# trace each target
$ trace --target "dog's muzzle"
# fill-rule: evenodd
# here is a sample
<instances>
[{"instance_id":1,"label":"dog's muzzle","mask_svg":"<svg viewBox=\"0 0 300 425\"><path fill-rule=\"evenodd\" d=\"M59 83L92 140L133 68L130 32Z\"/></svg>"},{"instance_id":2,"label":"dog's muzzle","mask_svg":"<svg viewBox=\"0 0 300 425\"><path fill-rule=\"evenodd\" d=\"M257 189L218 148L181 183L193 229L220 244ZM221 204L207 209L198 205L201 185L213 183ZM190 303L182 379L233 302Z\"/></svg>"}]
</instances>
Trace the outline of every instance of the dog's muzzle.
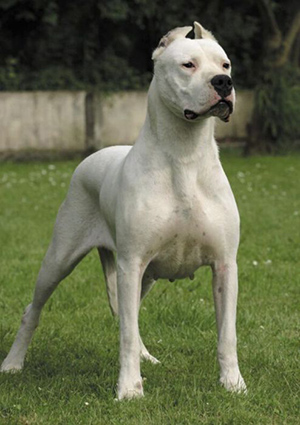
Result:
<instances>
[{"instance_id":1,"label":"dog's muzzle","mask_svg":"<svg viewBox=\"0 0 300 425\"><path fill-rule=\"evenodd\" d=\"M206 117L209 116L215 116L219 118L224 122L228 122L230 114L233 112L233 105L232 101L226 99L230 96L233 89L233 84L232 80L229 76L224 74L220 74L213 77L210 82L214 89L218 94L222 98L205 113L198 114L195 112L188 109L184 110L184 115L187 120L194 120L200 116Z\"/></svg>"}]
</instances>

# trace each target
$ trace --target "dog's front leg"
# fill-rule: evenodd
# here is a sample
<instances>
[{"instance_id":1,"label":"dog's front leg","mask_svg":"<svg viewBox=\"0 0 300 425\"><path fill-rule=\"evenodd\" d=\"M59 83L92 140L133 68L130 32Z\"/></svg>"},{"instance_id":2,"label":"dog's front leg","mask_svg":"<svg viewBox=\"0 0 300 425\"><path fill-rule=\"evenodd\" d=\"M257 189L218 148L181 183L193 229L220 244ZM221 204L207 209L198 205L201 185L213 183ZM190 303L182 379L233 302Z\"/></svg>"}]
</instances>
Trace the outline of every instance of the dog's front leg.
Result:
<instances>
[{"instance_id":1,"label":"dog's front leg","mask_svg":"<svg viewBox=\"0 0 300 425\"><path fill-rule=\"evenodd\" d=\"M134 263L118 258L118 304L120 320L120 371L118 385L118 400L126 398L128 399L143 396L143 390L142 381L140 373L140 343L138 323L138 318L141 290L141 282L142 272L139 262Z\"/></svg>"},{"instance_id":2,"label":"dog's front leg","mask_svg":"<svg viewBox=\"0 0 300 425\"><path fill-rule=\"evenodd\" d=\"M236 320L236 313L238 286L237 266L235 261L229 262L216 262L213 269L213 287L218 333L218 358L220 366L220 382L227 390L239 392L246 391L246 386L239 370L237 355Z\"/></svg>"}]
</instances>

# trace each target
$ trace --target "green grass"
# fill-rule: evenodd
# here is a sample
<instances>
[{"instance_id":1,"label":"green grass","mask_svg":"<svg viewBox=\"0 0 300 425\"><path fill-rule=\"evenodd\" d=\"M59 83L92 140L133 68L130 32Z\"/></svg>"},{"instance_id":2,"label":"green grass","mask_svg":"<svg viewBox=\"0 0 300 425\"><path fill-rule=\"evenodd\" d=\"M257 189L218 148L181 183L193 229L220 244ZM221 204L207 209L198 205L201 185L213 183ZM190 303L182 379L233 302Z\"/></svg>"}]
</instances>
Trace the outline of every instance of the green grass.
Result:
<instances>
[{"instance_id":1,"label":"green grass","mask_svg":"<svg viewBox=\"0 0 300 425\"><path fill-rule=\"evenodd\" d=\"M144 303L140 315L141 334L150 352L161 360L161 365L142 363L142 374L145 378L145 399L119 403L113 401L118 374L118 323L110 316L102 273L96 252L92 252L59 287L45 307L41 322L30 347L23 372L15 375L1 374L0 379L0 424L87 425L109 424L142 425L154 424L261 425L267 424L290 425L299 424L299 309L300 207L299 185L300 177L299 156L239 158L231 154L222 153L224 166L235 194L241 215L241 241L239 253L239 271L240 289L238 311L238 343L240 367L248 387L248 396L227 393L218 383L218 367L216 359L216 332L209 269L199 269L194 281L159 282ZM1 203L0 361L6 356L17 330L23 309L30 301L36 275L50 239L57 210L65 195L70 178L76 162L1 164Z\"/></svg>"}]
</instances>

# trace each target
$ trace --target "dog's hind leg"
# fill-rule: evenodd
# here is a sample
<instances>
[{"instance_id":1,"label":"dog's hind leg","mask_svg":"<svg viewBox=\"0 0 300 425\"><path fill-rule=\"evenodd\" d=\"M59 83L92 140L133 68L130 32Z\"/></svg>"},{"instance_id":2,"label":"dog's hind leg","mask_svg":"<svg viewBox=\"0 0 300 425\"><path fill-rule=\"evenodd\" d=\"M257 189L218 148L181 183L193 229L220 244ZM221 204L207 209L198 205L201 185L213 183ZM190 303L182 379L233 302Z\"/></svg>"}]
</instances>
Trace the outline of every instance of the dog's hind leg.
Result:
<instances>
[{"instance_id":1,"label":"dog's hind leg","mask_svg":"<svg viewBox=\"0 0 300 425\"><path fill-rule=\"evenodd\" d=\"M141 298L141 302L142 302L146 295L149 293L155 282L155 280L150 277L149 277L145 274L142 281ZM158 364L161 362L160 361L150 354L146 347L145 346L140 335L141 359L141 360L145 360L149 361L154 364Z\"/></svg>"},{"instance_id":2,"label":"dog's hind leg","mask_svg":"<svg viewBox=\"0 0 300 425\"><path fill-rule=\"evenodd\" d=\"M34 331L38 324L42 308L61 280L71 273L71 272L84 256L90 251L93 246L99 246L98 241L94 240L97 234L97 229L94 228L93 213L92 203L89 206L87 198L80 201L71 197L66 199L59 211L54 229L53 238L39 272L32 302L26 309L22 318L22 321L14 343L8 355L2 364L1 371L14 371L22 369L27 349L33 335Z\"/></svg>"},{"instance_id":3,"label":"dog's hind leg","mask_svg":"<svg viewBox=\"0 0 300 425\"><path fill-rule=\"evenodd\" d=\"M118 316L118 308L117 285L117 273L115 260L113 252L107 249L103 248L98 248L98 250L103 270L105 279L106 287L109 303L113 316Z\"/></svg>"}]
</instances>

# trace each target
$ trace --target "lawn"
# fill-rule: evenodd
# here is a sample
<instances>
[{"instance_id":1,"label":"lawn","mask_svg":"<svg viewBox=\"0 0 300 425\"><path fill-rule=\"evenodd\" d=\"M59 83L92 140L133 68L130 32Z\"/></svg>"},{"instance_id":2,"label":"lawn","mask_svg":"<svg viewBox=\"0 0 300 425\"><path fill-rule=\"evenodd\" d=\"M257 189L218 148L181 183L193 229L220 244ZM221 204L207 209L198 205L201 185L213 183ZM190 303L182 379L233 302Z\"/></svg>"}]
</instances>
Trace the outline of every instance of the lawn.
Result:
<instances>
[{"instance_id":1,"label":"lawn","mask_svg":"<svg viewBox=\"0 0 300 425\"><path fill-rule=\"evenodd\" d=\"M121 425L185 425L195 424L218 425L293 425L299 424L300 389L299 358L299 330L300 188L300 156L242 158L230 153L222 153L222 160L237 200L241 217L241 240L238 260L240 288L238 311L238 346L240 367L248 387L248 395L236 395L228 393L218 385L218 367L216 359L216 330L211 288L211 271L206 268L198 270L194 281L185 280L173 282L159 281L143 305L140 316L141 334L150 352L161 360L161 365L142 363L142 374L145 378L145 399L119 403L114 401L118 373L118 322L110 316L100 263L96 252L92 252L59 287L45 307L39 328L29 349L24 371L14 375L4 374L0 375L0 424L29 425L33 424L54 425ZM24 307L29 303L38 269L50 239L53 225L58 207L65 195L76 161L50 163L0 164L1 246L0 271L0 362L4 359L13 341Z\"/></svg>"}]
</instances>

